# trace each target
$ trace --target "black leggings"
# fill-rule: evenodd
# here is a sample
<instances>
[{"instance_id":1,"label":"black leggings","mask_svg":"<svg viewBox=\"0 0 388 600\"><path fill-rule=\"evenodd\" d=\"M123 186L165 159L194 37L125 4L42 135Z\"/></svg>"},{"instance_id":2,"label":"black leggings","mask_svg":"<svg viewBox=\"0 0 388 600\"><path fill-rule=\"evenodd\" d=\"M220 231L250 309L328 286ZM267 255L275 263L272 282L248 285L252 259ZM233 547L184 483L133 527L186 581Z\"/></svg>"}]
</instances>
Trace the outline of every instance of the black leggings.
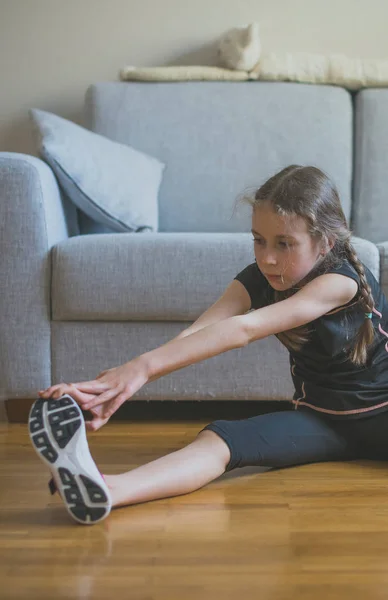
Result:
<instances>
[{"instance_id":1,"label":"black leggings","mask_svg":"<svg viewBox=\"0 0 388 600\"><path fill-rule=\"evenodd\" d=\"M218 434L227 444L231 453L231 458L227 466L226 471L247 466L283 467L316 462L363 459L380 460L388 460L388 412L358 419L331 420L308 410L299 409L295 411L279 411L240 420L217 420L206 426L203 430L210 430Z\"/></svg>"}]
</instances>

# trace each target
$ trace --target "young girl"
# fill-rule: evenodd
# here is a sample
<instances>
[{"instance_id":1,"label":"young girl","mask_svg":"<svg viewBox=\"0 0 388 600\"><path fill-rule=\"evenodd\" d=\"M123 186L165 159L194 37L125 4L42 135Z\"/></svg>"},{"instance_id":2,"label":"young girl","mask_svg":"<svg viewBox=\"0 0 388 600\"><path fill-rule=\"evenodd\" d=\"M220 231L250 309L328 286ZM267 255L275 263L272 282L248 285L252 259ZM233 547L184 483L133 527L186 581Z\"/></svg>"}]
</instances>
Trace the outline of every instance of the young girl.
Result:
<instances>
[{"instance_id":1,"label":"young girl","mask_svg":"<svg viewBox=\"0 0 388 600\"><path fill-rule=\"evenodd\" d=\"M282 467L306 463L364 458L388 461L388 385L387 302L373 274L358 258L350 241L350 234L336 189L327 176L317 168L291 165L273 176L256 192L251 203L255 261L237 274L219 300L190 327L168 343L121 366L103 372L93 381L55 385L42 392L32 408L29 421L30 435L35 448L52 472L51 491L58 490L73 518L82 523L94 523L106 517L111 508L192 492L232 469L252 465ZM294 408L240 420L218 420L206 426L188 446L150 463L119 475L101 475L89 453L81 408L90 410L94 419L86 423L87 430L96 430L106 423L115 410L145 384L173 371L232 349L242 347L273 334L288 348L295 393L291 402Z\"/></svg>"}]
</instances>

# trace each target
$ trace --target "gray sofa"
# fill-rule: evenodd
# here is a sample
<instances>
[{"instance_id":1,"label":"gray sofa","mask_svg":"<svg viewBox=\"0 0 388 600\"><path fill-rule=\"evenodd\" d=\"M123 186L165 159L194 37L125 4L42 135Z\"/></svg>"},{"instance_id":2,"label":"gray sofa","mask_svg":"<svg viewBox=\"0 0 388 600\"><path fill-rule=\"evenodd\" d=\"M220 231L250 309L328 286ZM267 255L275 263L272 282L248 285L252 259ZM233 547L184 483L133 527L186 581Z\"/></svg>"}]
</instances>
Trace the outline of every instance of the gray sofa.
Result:
<instances>
[{"instance_id":1,"label":"gray sofa","mask_svg":"<svg viewBox=\"0 0 388 600\"><path fill-rule=\"evenodd\" d=\"M91 379L104 369L116 366L169 341L189 325L217 299L236 274L254 260L249 207L235 204L237 197L288 164L313 164L325 170L335 180L354 234L354 244L360 256L388 290L388 204L386 198L388 183L388 90L364 90L353 96L342 88L288 83L240 82L133 83L105 82L91 86L86 93L84 125L96 132L157 157L167 164L159 194L159 230L148 234L116 233L101 228L77 210L63 194L50 167L37 156L0 152L0 386L1 400L34 399L38 390L55 383ZM288 364L288 354L276 338L272 337L189 366L147 384L133 398L140 400L224 400L291 399L293 391Z\"/></svg>"}]
</instances>

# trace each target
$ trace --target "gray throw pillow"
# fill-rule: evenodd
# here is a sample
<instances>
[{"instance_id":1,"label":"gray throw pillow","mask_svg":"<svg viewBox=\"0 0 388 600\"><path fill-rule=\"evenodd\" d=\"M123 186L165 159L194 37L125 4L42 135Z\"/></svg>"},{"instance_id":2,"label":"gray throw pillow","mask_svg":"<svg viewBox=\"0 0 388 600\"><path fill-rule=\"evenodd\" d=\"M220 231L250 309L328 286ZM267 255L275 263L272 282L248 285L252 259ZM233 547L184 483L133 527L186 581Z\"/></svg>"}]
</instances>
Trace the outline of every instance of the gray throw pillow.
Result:
<instances>
[{"instance_id":1,"label":"gray throw pillow","mask_svg":"<svg viewBox=\"0 0 388 600\"><path fill-rule=\"evenodd\" d=\"M90 131L72 122L48 112L31 108L29 112L34 125L41 157L50 165L58 179L59 183L70 200L91 219L118 232L158 231L158 194L165 165L161 161L127 145L115 142L103 136Z\"/></svg>"}]
</instances>

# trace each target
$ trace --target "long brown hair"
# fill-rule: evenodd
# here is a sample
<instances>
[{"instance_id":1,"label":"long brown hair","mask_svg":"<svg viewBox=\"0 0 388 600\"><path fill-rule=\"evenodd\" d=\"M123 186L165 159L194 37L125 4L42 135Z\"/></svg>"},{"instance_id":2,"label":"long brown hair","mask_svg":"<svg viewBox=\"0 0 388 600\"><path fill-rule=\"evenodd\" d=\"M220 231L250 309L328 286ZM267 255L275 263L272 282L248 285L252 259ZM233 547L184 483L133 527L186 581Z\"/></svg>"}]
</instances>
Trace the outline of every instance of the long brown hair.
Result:
<instances>
[{"instance_id":1,"label":"long brown hair","mask_svg":"<svg viewBox=\"0 0 388 600\"><path fill-rule=\"evenodd\" d=\"M334 244L321 263L312 269L297 287L283 291L275 291L274 297L277 302L293 295L304 285L333 266L341 264L345 257L355 269L360 279L360 284L357 302L364 312L368 313L372 312L374 305L371 289L367 281L365 271L351 243L351 233L342 209L338 192L334 184L324 172L313 166L290 165L267 180L254 194L254 198L244 195L242 199L252 206L253 211L264 202L269 202L275 212L281 215L296 215L305 219L310 234L315 241L331 240ZM374 337L374 328L370 318L365 318L358 332L353 346L350 352L350 359L357 365L365 365L367 358L367 349ZM278 338L288 347L297 351L309 338L309 330L307 325L276 334Z\"/></svg>"}]
</instances>

